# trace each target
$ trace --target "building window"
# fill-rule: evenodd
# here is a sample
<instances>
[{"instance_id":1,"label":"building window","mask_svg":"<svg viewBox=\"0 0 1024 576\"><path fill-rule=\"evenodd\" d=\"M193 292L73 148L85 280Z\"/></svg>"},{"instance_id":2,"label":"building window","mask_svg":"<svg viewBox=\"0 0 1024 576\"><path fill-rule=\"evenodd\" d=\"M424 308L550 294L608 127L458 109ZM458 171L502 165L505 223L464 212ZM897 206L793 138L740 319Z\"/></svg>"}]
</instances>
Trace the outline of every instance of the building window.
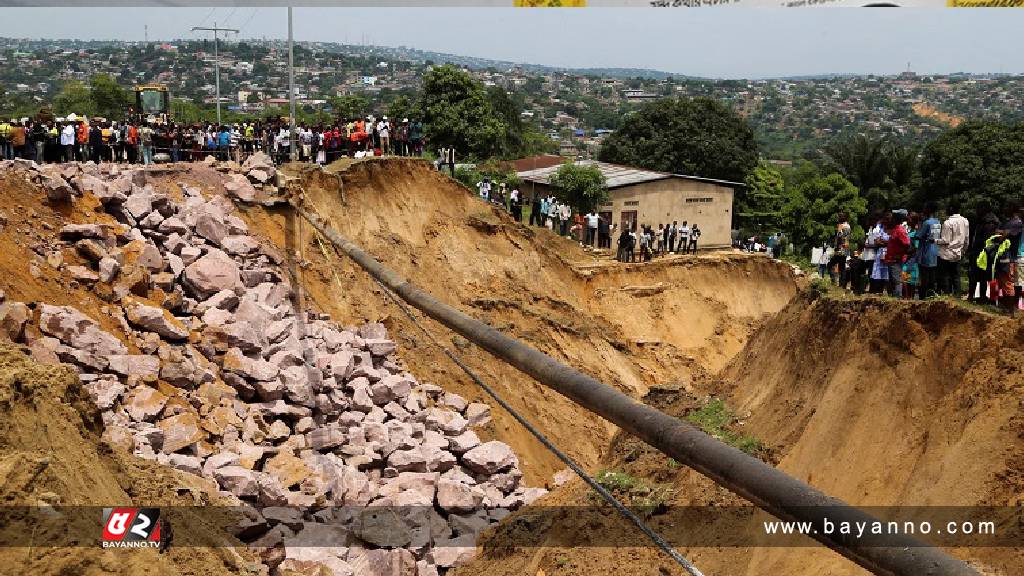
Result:
<instances>
[{"instance_id":1,"label":"building window","mask_svg":"<svg viewBox=\"0 0 1024 576\"><path fill-rule=\"evenodd\" d=\"M686 203L708 203L713 202L713 198L707 197L701 198L686 198Z\"/></svg>"},{"instance_id":2,"label":"building window","mask_svg":"<svg viewBox=\"0 0 1024 576\"><path fill-rule=\"evenodd\" d=\"M627 201L623 204L626 206L639 206L639 201Z\"/></svg>"}]
</instances>

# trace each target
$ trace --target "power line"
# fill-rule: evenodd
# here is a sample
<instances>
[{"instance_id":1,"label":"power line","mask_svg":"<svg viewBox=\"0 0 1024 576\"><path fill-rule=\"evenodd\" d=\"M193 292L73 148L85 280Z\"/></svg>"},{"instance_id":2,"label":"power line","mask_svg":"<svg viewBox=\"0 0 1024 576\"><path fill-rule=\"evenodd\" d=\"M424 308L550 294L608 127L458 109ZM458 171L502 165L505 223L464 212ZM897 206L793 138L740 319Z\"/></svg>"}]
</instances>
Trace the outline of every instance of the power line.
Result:
<instances>
[{"instance_id":1,"label":"power line","mask_svg":"<svg viewBox=\"0 0 1024 576\"><path fill-rule=\"evenodd\" d=\"M224 24L226 24L229 22L236 12L238 8L236 7L231 10L231 11L228 16L224 20Z\"/></svg>"},{"instance_id":2,"label":"power line","mask_svg":"<svg viewBox=\"0 0 1024 576\"><path fill-rule=\"evenodd\" d=\"M256 14L259 10L259 8L254 8L248 19L246 20L244 24L239 27L241 30L245 30L248 25L253 19Z\"/></svg>"},{"instance_id":3,"label":"power line","mask_svg":"<svg viewBox=\"0 0 1024 576\"><path fill-rule=\"evenodd\" d=\"M213 7L210 11L204 18L200 23L199 26L201 26L206 23L213 14L217 9L217 7Z\"/></svg>"}]
</instances>

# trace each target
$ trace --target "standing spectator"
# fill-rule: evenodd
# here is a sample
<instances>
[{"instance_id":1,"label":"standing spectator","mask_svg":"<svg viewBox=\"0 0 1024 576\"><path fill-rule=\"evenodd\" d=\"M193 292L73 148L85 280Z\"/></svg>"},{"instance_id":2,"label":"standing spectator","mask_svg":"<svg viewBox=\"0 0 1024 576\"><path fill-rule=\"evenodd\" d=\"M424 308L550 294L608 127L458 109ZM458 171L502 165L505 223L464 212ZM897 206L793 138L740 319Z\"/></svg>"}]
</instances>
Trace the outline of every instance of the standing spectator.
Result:
<instances>
[{"instance_id":1,"label":"standing spectator","mask_svg":"<svg viewBox=\"0 0 1024 576\"><path fill-rule=\"evenodd\" d=\"M1014 305L1011 309L1016 308L1016 298L1022 293L1022 284L1019 280L1019 273L1017 260L1017 256L1020 251L1022 236L1022 231L1024 231L1024 223L1021 218L1020 211L1017 206L1012 206L1010 210L1011 217L1002 226L1010 242L1009 252L1010 258L1010 277L1013 281L1014 289L1010 295L1014 297Z\"/></svg>"},{"instance_id":2,"label":"standing spectator","mask_svg":"<svg viewBox=\"0 0 1024 576\"><path fill-rule=\"evenodd\" d=\"M588 246L594 246L599 226L599 217L597 213L593 211L587 213L585 217L587 226L586 231L585 244Z\"/></svg>"},{"instance_id":3,"label":"standing spectator","mask_svg":"<svg viewBox=\"0 0 1024 576\"><path fill-rule=\"evenodd\" d=\"M13 130L13 119L11 124L4 120L0 120L0 160L8 160L13 158L13 148L11 139Z\"/></svg>"},{"instance_id":4,"label":"standing spectator","mask_svg":"<svg viewBox=\"0 0 1024 576\"><path fill-rule=\"evenodd\" d=\"M904 210L893 211L893 216L890 222L890 227L887 232L889 237L886 247L884 262L889 268L888 286L890 295L899 298L903 295L903 265L911 251L911 244L906 224L907 214Z\"/></svg>"},{"instance_id":5,"label":"standing spectator","mask_svg":"<svg viewBox=\"0 0 1024 576\"><path fill-rule=\"evenodd\" d=\"M833 255L828 267L829 278L837 285L843 285L846 274L846 261L849 254L849 243L851 231L851 227L847 220L846 213L840 213L836 215L837 225L833 240Z\"/></svg>"},{"instance_id":6,"label":"standing spectator","mask_svg":"<svg viewBox=\"0 0 1024 576\"><path fill-rule=\"evenodd\" d=\"M686 255L689 251L689 244L690 228L688 225L687 221L684 221L679 229L679 251Z\"/></svg>"},{"instance_id":7,"label":"standing spectator","mask_svg":"<svg viewBox=\"0 0 1024 576\"><path fill-rule=\"evenodd\" d=\"M139 148L142 161L144 165L149 165L153 163L152 159L153 155L153 139L154 133L153 129L149 126L148 122L144 122L142 127L139 131Z\"/></svg>"},{"instance_id":8,"label":"standing spectator","mask_svg":"<svg viewBox=\"0 0 1024 576\"><path fill-rule=\"evenodd\" d=\"M12 153L14 158L26 158L26 130L22 121L13 123L11 135L11 143L13 151Z\"/></svg>"},{"instance_id":9,"label":"standing spectator","mask_svg":"<svg viewBox=\"0 0 1024 576\"><path fill-rule=\"evenodd\" d=\"M86 162L91 157L91 153L89 143L89 124L83 116L83 120L79 122L76 137L76 142L79 147L79 158L82 162Z\"/></svg>"},{"instance_id":10,"label":"standing spectator","mask_svg":"<svg viewBox=\"0 0 1024 576\"><path fill-rule=\"evenodd\" d=\"M100 126L94 122L89 129L89 149L91 154L90 159L95 163L99 164L101 161L103 145L102 132Z\"/></svg>"},{"instance_id":11,"label":"standing spectator","mask_svg":"<svg viewBox=\"0 0 1024 576\"><path fill-rule=\"evenodd\" d=\"M606 218L599 216L598 227L598 247L604 249L610 249L610 238L611 234L610 229L610 224Z\"/></svg>"},{"instance_id":12,"label":"standing spectator","mask_svg":"<svg viewBox=\"0 0 1024 576\"><path fill-rule=\"evenodd\" d=\"M387 116L382 116L381 120L377 124L377 129L381 152L383 154L390 154L390 137L391 131Z\"/></svg>"},{"instance_id":13,"label":"standing spectator","mask_svg":"<svg viewBox=\"0 0 1024 576\"><path fill-rule=\"evenodd\" d=\"M476 186L478 189L478 196L485 201L490 201L490 191L491 185L489 177L484 177L481 181L476 184Z\"/></svg>"},{"instance_id":14,"label":"standing spectator","mask_svg":"<svg viewBox=\"0 0 1024 576\"><path fill-rule=\"evenodd\" d=\"M531 210L528 224L534 226L542 226L542 221L541 215L544 211L543 202L544 202L543 198L534 193L531 203Z\"/></svg>"},{"instance_id":15,"label":"standing spectator","mask_svg":"<svg viewBox=\"0 0 1024 576\"><path fill-rule=\"evenodd\" d=\"M668 228L668 251L673 254L675 253L676 243L676 238L678 230L678 221L674 220Z\"/></svg>"},{"instance_id":16,"label":"standing spectator","mask_svg":"<svg viewBox=\"0 0 1024 576\"><path fill-rule=\"evenodd\" d=\"M47 136L47 132L46 128L42 122L37 121L33 123L31 131L31 142L33 149L32 153L35 161L40 163L44 162L45 145Z\"/></svg>"},{"instance_id":17,"label":"standing spectator","mask_svg":"<svg viewBox=\"0 0 1024 576\"><path fill-rule=\"evenodd\" d=\"M701 235L701 231L695 222L690 229L689 242L688 252L696 255L697 251L698 241Z\"/></svg>"},{"instance_id":18,"label":"standing spectator","mask_svg":"<svg viewBox=\"0 0 1024 576\"><path fill-rule=\"evenodd\" d=\"M561 236L568 236L569 225L571 214L571 209L568 203L560 203L558 214L560 226L559 232Z\"/></svg>"},{"instance_id":19,"label":"standing spectator","mask_svg":"<svg viewBox=\"0 0 1024 576\"><path fill-rule=\"evenodd\" d=\"M989 208L985 207L980 211L979 226L973 230L967 255L969 264L968 271L969 288L968 297L981 303L985 303L985 286L988 281L984 270L980 270L975 264L979 256L986 246L986 241L994 235L999 226L999 219L993 214Z\"/></svg>"},{"instance_id":20,"label":"standing spectator","mask_svg":"<svg viewBox=\"0 0 1024 576\"><path fill-rule=\"evenodd\" d=\"M517 187L513 187L509 196L509 209L516 222L521 222L522 216L522 204L519 191Z\"/></svg>"},{"instance_id":21,"label":"standing spectator","mask_svg":"<svg viewBox=\"0 0 1024 576\"><path fill-rule=\"evenodd\" d=\"M421 156L423 151L423 132L422 123L418 120L413 120L409 128L409 140L413 155Z\"/></svg>"},{"instance_id":22,"label":"standing spectator","mask_svg":"<svg viewBox=\"0 0 1024 576\"><path fill-rule=\"evenodd\" d=\"M953 214L942 223L940 237L936 241L938 248L937 254L938 262L938 284L940 293L953 295L959 297L961 286L960 262L963 257L965 247L970 236L969 222L954 209Z\"/></svg>"},{"instance_id":23,"label":"standing spectator","mask_svg":"<svg viewBox=\"0 0 1024 576\"><path fill-rule=\"evenodd\" d=\"M72 122L66 122L61 132L61 143L63 154L62 158L64 162L73 162L75 158L74 150L75 148L75 137L76 137L74 125Z\"/></svg>"},{"instance_id":24,"label":"standing spectator","mask_svg":"<svg viewBox=\"0 0 1024 576\"><path fill-rule=\"evenodd\" d=\"M939 221L934 215L934 206L928 205L925 209L921 223L916 234L918 245L917 257L919 280L919 291L921 299L926 299L938 293L938 275L937 271L939 246L937 242L941 236L941 225Z\"/></svg>"}]
</instances>

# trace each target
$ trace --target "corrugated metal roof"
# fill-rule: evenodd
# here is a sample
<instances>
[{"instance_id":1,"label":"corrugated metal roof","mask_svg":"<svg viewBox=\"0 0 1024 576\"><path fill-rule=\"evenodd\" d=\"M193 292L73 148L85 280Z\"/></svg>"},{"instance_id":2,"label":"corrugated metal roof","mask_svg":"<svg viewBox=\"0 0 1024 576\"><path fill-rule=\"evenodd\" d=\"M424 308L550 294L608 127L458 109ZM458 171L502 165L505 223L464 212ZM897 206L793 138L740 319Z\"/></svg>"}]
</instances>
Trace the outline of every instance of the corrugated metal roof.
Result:
<instances>
[{"instance_id":1,"label":"corrugated metal roof","mask_svg":"<svg viewBox=\"0 0 1024 576\"><path fill-rule=\"evenodd\" d=\"M671 178L680 178L722 185L735 188L745 186L743 183L686 175L661 172L591 160L579 160L574 163L583 166L596 166L606 178L606 186L610 189L653 181ZM551 176L562 166L557 165L531 170L516 172L521 180L549 185Z\"/></svg>"},{"instance_id":2,"label":"corrugated metal roof","mask_svg":"<svg viewBox=\"0 0 1024 576\"><path fill-rule=\"evenodd\" d=\"M614 188L669 178L671 174L612 164L591 160L579 160L574 163L583 166L596 166L604 176L608 188ZM543 168L516 173L520 179L544 184L550 184L550 177L556 173L560 166L552 166Z\"/></svg>"}]
</instances>

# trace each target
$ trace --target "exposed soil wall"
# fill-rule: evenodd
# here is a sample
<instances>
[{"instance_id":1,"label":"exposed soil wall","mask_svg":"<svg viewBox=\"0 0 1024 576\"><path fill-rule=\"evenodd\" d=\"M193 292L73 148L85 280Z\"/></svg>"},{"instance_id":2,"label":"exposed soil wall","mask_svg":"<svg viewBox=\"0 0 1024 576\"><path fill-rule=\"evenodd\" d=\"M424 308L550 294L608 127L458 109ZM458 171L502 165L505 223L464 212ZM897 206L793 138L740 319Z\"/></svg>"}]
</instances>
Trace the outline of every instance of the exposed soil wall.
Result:
<instances>
[{"instance_id":1,"label":"exposed soil wall","mask_svg":"<svg viewBox=\"0 0 1024 576\"><path fill-rule=\"evenodd\" d=\"M742 417L740 427L766 445L761 455L789 473L831 494L859 506L1017 506L1024 491L1021 402L1024 385L1024 323L942 302L918 303L874 299L848 300L799 298L762 326L720 375L694 382L695 392L656 390L646 401L681 417L700 404L706 395L724 397ZM569 517L544 527L539 538L518 534L524 545L514 550L492 548L458 574L577 574L612 573L628 565L635 574L683 573L653 548L544 548L544 533L570 532L581 545L600 540L601 526L579 526ZM857 576L868 573L825 548L760 548L685 549L688 558L708 575L764 574ZM633 439L619 435L602 465L672 489L669 505L745 505L744 501ZM950 551L971 561L981 573L1010 575L1024 573L1024 558L1019 549L977 548ZM576 481L543 499L538 506L579 505L593 502L580 482ZM687 527L670 525L655 515L651 525L670 535ZM605 521L614 524L621 521L610 513Z\"/></svg>"},{"instance_id":2,"label":"exposed soil wall","mask_svg":"<svg viewBox=\"0 0 1024 576\"><path fill-rule=\"evenodd\" d=\"M518 225L505 213L483 202L421 160L361 161L336 174L312 172L303 180L307 200L341 233L436 297L606 382L639 397L653 384L690 381L695 375L719 368L738 351L755 324L783 307L798 287L789 267L760 257L719 253L696 257L680 257L652 264L619 266L584 253L575 243L540 229ZM330 257L325 258L310 227L283 209L269 210L255 206L244 214L251 224L279 246L302 253L301 282L316 305L338 318L361 322L382 320L399 343L400 354L413 372L471 399L482 399L481 392L403 317L366 273L327 246ZM581 463L597 464L615 428L456 337L453 345L483 377ZM563 466L505 414L495 411L494 436L515 447L529 483L544 484ZM452 344L451 332L427 320L433 334Z\"/></svg>"}]
</instances>

